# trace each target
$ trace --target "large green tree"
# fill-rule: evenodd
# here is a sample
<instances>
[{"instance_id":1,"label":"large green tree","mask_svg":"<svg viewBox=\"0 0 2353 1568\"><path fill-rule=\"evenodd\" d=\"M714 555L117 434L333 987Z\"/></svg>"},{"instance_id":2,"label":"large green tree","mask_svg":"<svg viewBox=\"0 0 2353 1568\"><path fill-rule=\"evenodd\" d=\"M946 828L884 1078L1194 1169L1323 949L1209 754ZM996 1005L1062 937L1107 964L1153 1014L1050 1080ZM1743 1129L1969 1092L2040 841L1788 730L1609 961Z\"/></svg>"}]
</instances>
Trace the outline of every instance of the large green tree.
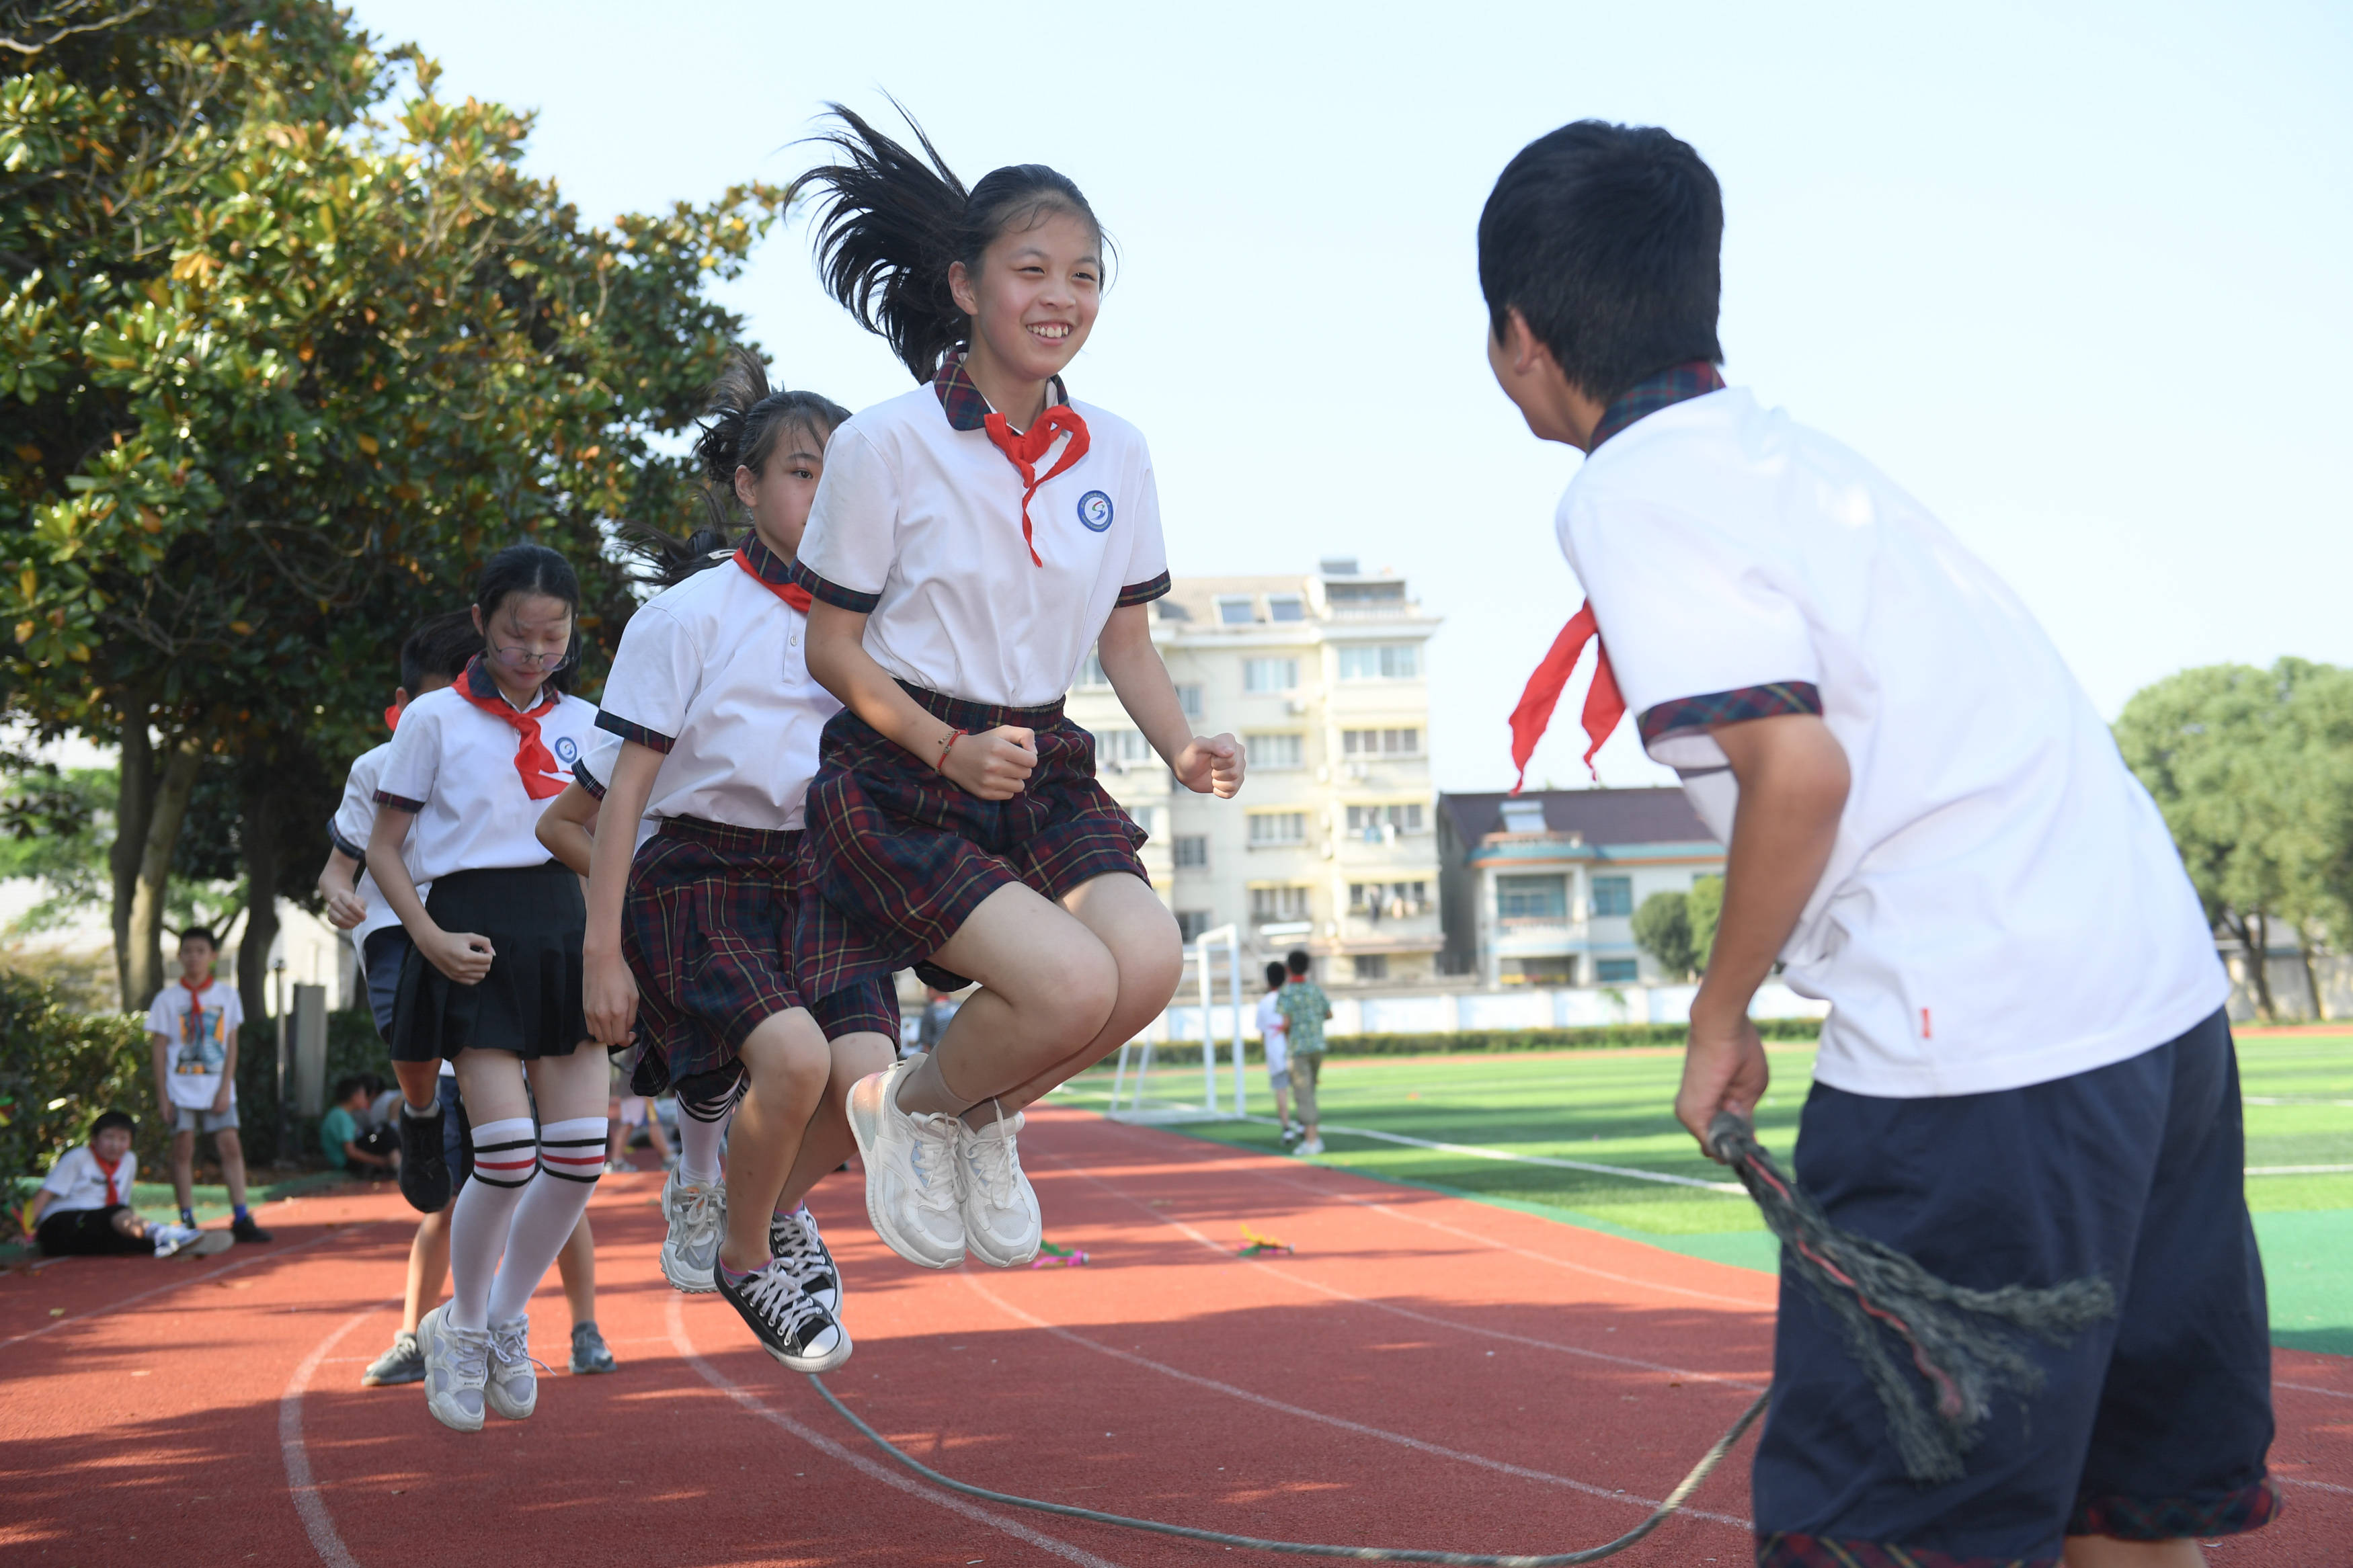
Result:
<instances>
[{"instance_id":1,"label":"large green tree","mask_svg":"<svg viewBox=\"0 0 2353 1568\"><path fill-rule=\"evenodd\" d=\"M628 575L606 549L617 520L668 512L680 500L685 468L657 446L686 426L740 321L709 300L784 207L784 192L740 185L711 204L595 226L519 166L530 120L500 105L438 98L433 64L406 49L382 50L343 15L313 0L57 4L0 37L0 705L46 735L75 731L121 748L111 879L123 1000L136 1007L162 980L160 941L175 850L208 758L232 764L249 910L239 979L254 1006L289 868L325 852L311 807L357 751L374 742L399 638L420 617L460 604L483 556L519 539L554 544L583 571L589 638L628 615Z\"/></svg>"}]
</instances>

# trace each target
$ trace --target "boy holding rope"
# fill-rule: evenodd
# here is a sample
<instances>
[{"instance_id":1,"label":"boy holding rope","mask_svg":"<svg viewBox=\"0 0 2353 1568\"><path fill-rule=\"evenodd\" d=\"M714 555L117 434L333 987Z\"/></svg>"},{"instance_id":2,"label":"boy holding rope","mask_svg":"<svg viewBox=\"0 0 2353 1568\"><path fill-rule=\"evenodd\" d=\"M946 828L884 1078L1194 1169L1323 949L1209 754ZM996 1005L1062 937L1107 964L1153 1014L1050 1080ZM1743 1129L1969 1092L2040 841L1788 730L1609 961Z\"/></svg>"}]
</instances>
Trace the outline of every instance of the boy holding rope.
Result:
<instances>
[{"instance_id":1,"label":"boy holding rope","mask_svg":"<svg viewBox=\"0 0 2353 1568\"><path fill-rule=\"evenodd\" d=\"M1579 121L1518 153L1492 192L1478 234L1493 371L1535 435L1588 454L1558 511L1560 543L1590 597L1554 645L1512 720L1522 770L1586 641L1603 641L1583 716L1592 754L1626 710L1728 848L1725 911L1692 1019L1678 1120L1700 1137L1720 1111L1748 1118L1768 1081L1748 1002L1778 961L1793 989L1831 1002L1797 1146L1797 1173L1837 1226L1899 1250L1953 1284L1986 1291L2094 1277L2114 1289L2116 1313L2067 1342L2024 1346L2041 1387L1994 1405L1953 1477L1927 1486L1907 1477L1858 1350L1784 1272L1771 1407L1754 1468L1758 1563L2167 1568L2203 1563L2196 1538L2255 1530L2280 1506L2264 1465L2272 1427L2264 1286L2242 1189L2243 1149L2224 972L2164 824L2054 649L2012 592L1909 498L1853 453L1726 386L1716 368L1722 197L1706 164L1664 131Z\"/></svg>"}]
</instances>

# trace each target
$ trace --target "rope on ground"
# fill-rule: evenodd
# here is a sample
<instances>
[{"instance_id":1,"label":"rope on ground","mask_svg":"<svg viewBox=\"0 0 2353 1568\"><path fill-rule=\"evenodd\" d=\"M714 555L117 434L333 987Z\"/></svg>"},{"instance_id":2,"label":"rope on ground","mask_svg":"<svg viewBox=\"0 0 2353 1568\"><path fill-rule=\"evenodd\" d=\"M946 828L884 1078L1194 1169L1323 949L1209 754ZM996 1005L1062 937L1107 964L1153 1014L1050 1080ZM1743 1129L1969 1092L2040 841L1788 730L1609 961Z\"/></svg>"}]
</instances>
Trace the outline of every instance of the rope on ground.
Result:
<instances>
[{"instance_id":1,"label":"rope on ground","mask_svg":"<svg viewBox=\"0 0 2353 1568\"><path fill-rule=\"evenodd\" d=\"M927 1481L971 1498L1103 1524L1247 1550L1365 1561L1439 1564L1460 1568L1567 1568L1605 1559L1644 1539L1681 1508L1765 1409L1770 1393L1759 1394L1649 1517L1618 1539L1590 1549L1546 1555L1482 1554L1413 1549L1351 1546L1261 1539L1135 1518L1005 1493L959 1481L927 1467L890 1442L842 1402L813 1373L807 1380L839 1414L886 1455Z\"/></svg>"}]
</instances>

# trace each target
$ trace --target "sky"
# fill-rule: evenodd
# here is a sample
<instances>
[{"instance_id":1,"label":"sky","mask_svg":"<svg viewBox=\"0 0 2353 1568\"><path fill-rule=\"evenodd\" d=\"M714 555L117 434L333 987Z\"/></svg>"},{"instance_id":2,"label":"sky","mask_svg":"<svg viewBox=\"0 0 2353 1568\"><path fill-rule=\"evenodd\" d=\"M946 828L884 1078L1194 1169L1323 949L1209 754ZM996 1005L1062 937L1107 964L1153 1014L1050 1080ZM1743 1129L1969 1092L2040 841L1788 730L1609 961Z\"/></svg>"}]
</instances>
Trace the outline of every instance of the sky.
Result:
<instances>
[{"instance_id":1,"label":"sky","mask_svg":"<svg viewBox=\"0 0 2353 1568\"><path fill-rule=\"evenodd\" d=\"M358 19L385 41L415 41L445 68L440 89L537 111L528 160L596 221L797 174L828 100L880 115L899 97L967 183L1002 163L1048 162L1085 189L1120 251L1100 320L1069 376L1075 394L1135 422L1152 444L1173 568L1179 574L1309 573L1327 554L1400 572L1443 626L1430 647L1431 754L1441 790L1508 787L1507 716L1528 673L1582 597L1553 540L1551 517L1579 456L1530 437L1486 370L1473 229L1493 177L1526 141L1578 117L1666 125L1709 160L1726 193L1723 340L1728 378L1869 456L2020 589L2109 718L2140 688L2186 666L2297 658L2353 664L2353 396L2341 368L2353 354L2353 8L2341 5L1609 5L999 7L900 1L879 26L875 7L361 0ZM818 289L803 224L781 226L723 297L790 384L859 408L906 389L906 371ZM1529 783L1586 784L1573 687ZM1627 724L1598 759L1608 785L1672 782L1641 755Z\"/></svg>"}]
</instances>

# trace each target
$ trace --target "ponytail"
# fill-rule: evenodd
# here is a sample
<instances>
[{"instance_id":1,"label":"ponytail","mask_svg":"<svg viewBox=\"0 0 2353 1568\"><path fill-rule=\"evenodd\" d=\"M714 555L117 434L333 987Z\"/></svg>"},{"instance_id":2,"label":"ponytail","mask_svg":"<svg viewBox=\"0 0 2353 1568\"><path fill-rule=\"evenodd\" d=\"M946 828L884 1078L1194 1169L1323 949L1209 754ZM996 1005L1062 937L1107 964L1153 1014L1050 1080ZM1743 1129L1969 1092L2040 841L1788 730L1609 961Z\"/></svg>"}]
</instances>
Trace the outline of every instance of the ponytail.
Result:
<instances>
[{"instance_id":1,"label":"ponytail","mask_svg":"<svg viewBox=\"0 0 2353 1568\"><path fill-rule=\"evenodd\" d=\"M866 328L882 337L918 382L930 379L948 352L969 339L970 324L949 290L948 268L956 260L976 275L987 247L1005 232L1030 226L1055 211L1080 217L1102 236L1101 224L1074 182L1044 164L1022 164L996 169L968 190L946 165L918 123L906 115L923 156L881 134L855 112L837 103L828 106L842 127L817 138L846 153L848 162L811 168L795 184L828 189L816 226L816 251L826 289Z\"/></svg>"},{"instance_id":2,"label":"ponytail","mask_svg":"<svg viewBox=\"0 0 2353 1568\"><path fill-rule=\"evenodd\" d=\"M637 578L658 589L671 587L709 568L725 563L741 542L741 535L731 529L729 514L714 490L706 488L701 494L707 514L703 522L683 539L646 524L627 525L623 531L623 543L643 558L646 569Z\"/></svg>"}]
</instances>

